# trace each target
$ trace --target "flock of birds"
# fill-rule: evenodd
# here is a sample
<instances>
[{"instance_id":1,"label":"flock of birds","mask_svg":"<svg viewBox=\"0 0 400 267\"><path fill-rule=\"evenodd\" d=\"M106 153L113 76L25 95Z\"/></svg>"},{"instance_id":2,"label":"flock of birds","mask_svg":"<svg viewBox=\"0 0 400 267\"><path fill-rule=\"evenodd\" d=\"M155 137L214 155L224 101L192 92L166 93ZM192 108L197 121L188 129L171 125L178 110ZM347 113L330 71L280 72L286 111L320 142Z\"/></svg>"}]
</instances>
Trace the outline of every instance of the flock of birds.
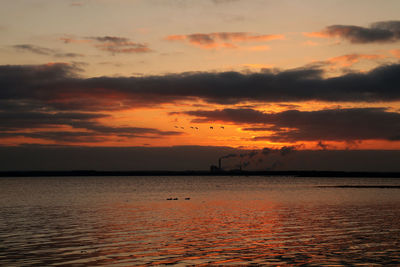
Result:
<instances>
[{"instance_id":1,"label":"flock of birds","mask_svg":"<svg viewBox=\"0 0 400 267\"><path fill-rule=\"evenodd\" d=\"M174 197L176 198L168 198L165 200L178 200L178 198ZM185 200L190 200L191 198L190 197L186 197Z\"/></svg>"},{"instance_id":2,"label":"flock of birds","mask_svg":"<svg viewBox=\"0 0 400 267\"><path fill-rule=\"evenodd\" d=\"M175 124L174 128L179 128L177 129L181 128L179 129L185 129L185 127L180 126L176 126ZM199 130L199 128L197 127L190 126L191 129L195 130ZM214 126L212 126L208 127L212 130L214 129ZM221 129L225 129L224 126L220 126Z\"/></svg>"}]
</instances>

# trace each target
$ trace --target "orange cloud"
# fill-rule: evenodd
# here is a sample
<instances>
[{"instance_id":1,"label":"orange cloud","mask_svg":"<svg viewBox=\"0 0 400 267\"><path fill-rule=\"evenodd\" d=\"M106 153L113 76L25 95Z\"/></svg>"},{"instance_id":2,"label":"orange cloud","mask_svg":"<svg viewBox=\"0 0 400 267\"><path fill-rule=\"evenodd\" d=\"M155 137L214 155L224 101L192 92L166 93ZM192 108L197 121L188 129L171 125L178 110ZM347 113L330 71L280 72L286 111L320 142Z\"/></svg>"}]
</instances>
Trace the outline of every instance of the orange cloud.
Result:
<instances>
[{"instance_id":1,"label":"orange cloud","mask_svg":"<svg viewBox=\"0 0 400 267\"><path fill-rule=\"evenodd\" d=\"M318 46L319 44L319 43L309 40L307 41L302 43L303 45L308 46Z\"/></svg>"},{"instance_id":2,"label":"orange cloud","mask_svg":"<svg viewBox=\"0 0 400 267\"><path fill-rule=\"evenodd\" d=\"M117 43L107 42L109 43L99 44L95 46L101 50L106 51L108 51L114 53L140 53L149 52L152 50L145 44L138 43L132 42L121 42Z\"/></svg>"},{"instance_id":3,"label":"orange cloud","mask_svg":"<svg viewBox=\"0 0 400 267\"><path fill-rule=\"evenodd\" d=\"M254 63L256 64L247 63L249 64L242 64L242 66L252 69L269 69L274 67L274 65L270 64L260 64Z\"/></svg>"},{"instance_id":4,"label":"orange cloud","mask_svg":"<svg viewBox=\"0 0 400 267\"><path fill-rule=\"evenodd\" d=\"M390 50L390 51L395 57L400 58L400 49L392 49L394 50Z\"/></svg>"},{"instance_id":5,"label":"orange cloud","mask_svg":"<svg viewBox=\"0 0 400 267\"><path fill-rule=\"evenodd\" d=\"M319 32L312 32L308 33L306 32L302 34L307 37L318 38L328 38L332 36L327 33L323 31Z\"/></svg>"},{"instance_id":6,"label":"orange cloud","mask_svg":"<svg viewBox=\"0 0 400 267\"><path fill-rule=\"evenodd\" d=\"M245 32L218 32L214 33L199 33L184 35L171 35L164 38L169 41L185 41L192 45L198 46L204 49L223 48L237 48L237 44L236 46L235 43L242 42L264 42L274 40L284 39L284 35L251 35ZM254 47L254 50L260 50L260 47ZM262 50L266 50L266 46L262 46Z\"/></svg>"},{"instance_id":7,"label":"orange cloud","mask_svg":"<svg viewBox=\"0 0 400 267\"><path fill-rule=\"evenodd\" d=\"M339 65L343 67L349 67L363 59L372 60L381 59L387 57L383 55L367 54L347 54L349 55L345 55L331 58L327 60L328 63L336 65Z\"/></svg>"},{"instance_id":8,"label":"orange cloud","mask_svg":"<svg viewBox=\"0 0 400 267\"><path fill-rule=\"evenodd\" d=\"M186 39L186 35L170 35L168 36L164 39L171 41L181 40L185 40Z\"/></svg>"}]
</instances>

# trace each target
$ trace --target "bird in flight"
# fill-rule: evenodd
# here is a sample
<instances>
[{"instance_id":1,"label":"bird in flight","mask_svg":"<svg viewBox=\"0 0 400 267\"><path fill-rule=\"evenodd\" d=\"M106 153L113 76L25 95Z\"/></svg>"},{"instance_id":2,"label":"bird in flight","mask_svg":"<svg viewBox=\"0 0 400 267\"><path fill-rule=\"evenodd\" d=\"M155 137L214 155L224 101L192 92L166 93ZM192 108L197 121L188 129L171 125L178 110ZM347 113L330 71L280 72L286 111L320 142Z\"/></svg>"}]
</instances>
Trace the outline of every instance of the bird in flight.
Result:
<instances>
[{"instance_id":1,"label":"bird in flight","mask_svg":"<svg viewBox=\"0 0 400 267\"><path fill-rule=\"evenodd\" d=\"M224 126L221 126L221 129L224 129Z\"/></svg>"}]
</instances>

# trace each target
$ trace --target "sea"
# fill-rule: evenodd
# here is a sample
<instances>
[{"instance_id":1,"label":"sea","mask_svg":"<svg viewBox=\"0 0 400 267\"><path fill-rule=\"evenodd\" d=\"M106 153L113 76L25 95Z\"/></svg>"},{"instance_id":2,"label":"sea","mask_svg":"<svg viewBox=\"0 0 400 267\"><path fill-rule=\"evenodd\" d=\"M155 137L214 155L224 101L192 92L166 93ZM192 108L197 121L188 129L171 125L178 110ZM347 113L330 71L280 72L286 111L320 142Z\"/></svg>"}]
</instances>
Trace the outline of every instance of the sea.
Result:
<instances>
[{"instance_id":1,"label":"sea","mask_svg":"<svg viewBox=\"0 0 400 267\"><path fill-rule=\"evenodd\" d=\"M212 176L179 176L111 177L0 177L0 266L96 266L175 265L179 266L204 265L340 266L400 266L400 179L382 178L339 178Z\"/></svg>"}]
</instances>

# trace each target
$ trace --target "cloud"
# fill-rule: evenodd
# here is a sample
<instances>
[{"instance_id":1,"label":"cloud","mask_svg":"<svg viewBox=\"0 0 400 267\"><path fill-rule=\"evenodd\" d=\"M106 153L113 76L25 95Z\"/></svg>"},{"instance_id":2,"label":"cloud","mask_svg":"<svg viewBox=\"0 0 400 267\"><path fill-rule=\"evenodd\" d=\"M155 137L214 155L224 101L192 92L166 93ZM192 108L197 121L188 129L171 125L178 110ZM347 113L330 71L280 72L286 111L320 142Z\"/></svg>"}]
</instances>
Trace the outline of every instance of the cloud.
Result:
<instances>
[{"instance_id":1,"label":"cloud","mask_svg":"<svg viewBox=\"0 0 400 267\"><path fill-rule=\"evenodd\" d=\"M113 53L142 53L151 52L151 50L148 46L147 44L138 43L130 41L128 38L112 36L104 36L100 37L87 37L87 39L96 41L100 44L97 44L94 46L101 50L106 51Z\"/></svg>"},{"instance_id":2,"label":"cloud","mask_svg":"<svg viewBox=\"0 0 400 267\"><path fill-rule=\"evenodd\" d=\"M12 101L27 105L35 103L45 107L60 110L97 111L120 110L190 100L196 101L200 99L208 103L231 104L250 102L256 102L260 103L271 102L319 101L370 102L390 102L400 100L400 64L384 65L364 73L350 73L331 78L322 78L323 71L315 68L306 68L281 71L264 70L258 73L245 73L231 72L213 73L201 72L135 77L106 77L84 78L79 76L80 66L59 63L43 65L10 65L0 66L0 103Z\"/></svg>"},{"instance_id":3,"label":"cloud","mask_svg":"<svg viewBox=\"0 0 400 267\"><path fill-rule=\"evenodd\" d=\"M61 89L69 81L80 80L78 74L79 69L75 66L67 64L49 64L37 66L16 66L9 68L1 68L0 77L0 138L31 138L59 143L100 142L109 140L136 138L159 138L183 134L176 131L165 131L154 128L149 128L126 126L114 126L102 124L99 119L111 119L110 115L100 112L105 109L99 107L100 102L107 100L99 96L100 101L96 101L96 113L83 108L86 104L91 105L91 97L89 93L85 96L81 94L81 101L78 101L79 97L73 95L81 89L77 88L71 91ZM63 102L64 97L68 99L69 105ZM48 86L48 90L44 88Z\"/></svg>"},{"instance_id":4,"label":"cloud","mask_svg":"<svg viewBox=\"0 0 400 267\"><path fill-rule=\"evenodd\" d=\"M52 110L45 110L41 107L32 105L28 106L9 102L8 105L0 107L0 138L19 137L24 137L54 141L58 143L71 142L102 142L116 137L131 138L160 138L165 136L180 135L182 132L170 131L163 131L153 128L113 126L108 126L97 122L97 119L110 117L109 115L98 113L63 112Z\"/></svg>"},{"instance_id":5,"label":"cloud","mask_svg":"<svg viewBox=\"0 0 400 267\"><path fill-rule=\"evenodd\" d=\"M87 131L71 131L55 130L51 131L45 130L36 130L32 132L0 132L0 138L21 137L31 138L49 141L62 144L66 143L70 144L79 143L95 143L107 141L111 140L116 137L131 138L145 138L149 139L160 138L173 135L176 136L180 134L179 132L164 132L160 131L157 133L152 132L153 128L147 128L150 130L151 134L148 132L142 133L128 132L130 133L119 132L118 128L114 128L117 133L110 134L110 133Z\"/></svg>"},{"instance_id":6,"label":"cloud","mask_svg":"<svg viewBox=\"0 0 400 267\"><path fill-rule=\"evenodd\" d=\"M64 126L68 126L77 129L82 129L104 134L114 134L124 136L130 136L135 137L139 135L144 135L148 134L153 135L176 135L180 133L173 131L162 131L152 128L106 126L96 121L96 119L105 118L109 118L109 115L98 113L59 112L53 111L38 111L34 107L21 109L17 106L8 105L6 108L0 108L0 118L1 122L0 129L2 131L10 131L43 128L54 128Z\"/></svg>"},{"instance_id":7,"label":"cloud","mask_svg":"<svg viewBox=\"0 0 400 267\"><path fill-rule=\"evenodd\" d=\"M306 111L290 110L277 113L265 113L257 110L249 109L200 110L183 112L183 114L196 117L193 121L197 123L218 122L251 125L255 126L244 128L241 130L258 131L269 131L268 135L253 137L255 141L267 140L277 142L320 141L346 141L369 140L383 140L396 141L400 140L400 113L390 112L382 108L351 108L349 109L332 109L313 111Z\"/></svg>"},{"instance_id":8,"label":"cloud","mask_svg":"<svg viewBox=\"0 0 400 267\"><path fill-rule=\"evenodd\" d=\"M71 124L74 128L79 128L84 129L103 134L112 134L113 136L130 137L130 138L135 137L153 138L157 137L166 136L174 136L182 134L182 132L172 131L163 131L153 128L134 127L110 126L103 125L99 123L93 122L83 121L85 122L79 122Z\"/></svg>"},{"instance_id":9,"label":"cloud","mask_svg":"<svg viewBox=\"0 0 400 267\"><path fill-rule=\"evenodd\" d=\"M377 64L382 64L382 60L388 57L388 56L381 54L364 54L352 53L354 54L349 54L333 57L326 60L319 61L315 61L305 66L311 68L320 68L324 69L328 72L333 73L338 71L338 70L344 73L353 72L355 71L348 68L352 67L356 63L368 61Z\"/></svg>"},{"instance_id":10,"label":"cloud","mask_svg":"<svg viewBox=\"0 0 400 267\"><path fill-rule=\"evenodd\" d=\"M254 46L246 47L243 49L250 51L265 51L270 50L270 47L265 45L261 45L259 46Z\"/></svg>"},{"instance_id":11,"label":"cloud","mask_svg":"<svg viewBox=\"0 0 400 267\"><path fill-rule=\"evenodd\" d=\"M66 44L74 43L79 44L85 44L93 42L91 41L93 40L85 39L79 39L71 37L62 37L58 39Z\"/></svg>"},{"instance_id":12,"label":"cloud","mask_svg":"<svg viewBox=\"0 0 400 267\"><path fill-rule=\"evenodd\" d=\"M369 54L349 54L345 55L331 58L327 60L328 63L336 65L340 65L342 67L349 67L353 65L361 60L373 60L382 59L386 57L385 55Z\"/></svg>"},{"instance_id":13,"label":"cloud","mask_svg":"<svg viewBox=\"0 0 400 267\"><path fill-rule=\"evenodd\" d=\"M305 33L306 36L313 37L323 38L338 37L346 40L352 43L360 44L373 43L395 42L400 40L400 21L382 21L380 22L376 22L370 25L370 27L365 27L350 25L332 25L327 27L319 32Z\"/></svg>"},{"instance_id":14,"label":"cloud","mask_svg":"<svg viewBox=\"0 0 400 267\"><path fill-rule=\"evenodd\" d=\"M394 50L390 50L390 51L395 57L400 58L400 49L392 49Z\"/></svg>"},{"instance_id":15,"label":"cloud","mask_svg":"<svg viewBox=\"0 0 400 267\"><path fill-rule=\"evenodd\" d=\"M237 44L241 42L265 42L280 39L284 39L284 35L253 35L249 33L243 32L217 32L213 33L199 33L184 35L171 35L166 37L166 40L171 41L181 41L186 42L192 45L197 46L204 49L223 48L236 48L239 46ZM265 50L269 48L266 46L260 46L252 48L255 50Z\"/></svg>"},{"instance_id":16,"label":"cloud","mask_svg":"<svg viewBox=\"0 0 400 267\"><path fill-rule=\"evenodd\" d=\"M267 64L253 63L249 63L247 64L243 64L239 66L244 67L250 69L261 69L259 70L266 69L270 69L274 67L272 64Z\"/></svg>"},{"instance_id":17,"label":"cloud","mask_svg":"<svg viewBox=\"0 0 400 267\"><path fill-rule=\"evenodd\" d=\"M0 117L1 123L0 130L5 131L20 130L38 128L47 128L57 126L72 126L76 123L101 118L108 116L102 114L88 113L60 112L42 112L38 111L33 108L25 108L25 110L18 110L18 107L12 107L12 105L8 105L7 109L3 108L0 109Z\"/></svg>"},{"instance_id":18,"label":"cloud","mask_svg":"<svg viewBox=\"0 0 400 267\"><path fill-rule=\"evenodd\" d=\"M58 143L96 143L100 142L107 141L107 138L100 136L94 134L89 132L75 131L76 132L68 131L40 131L38 132L0 132L0 141L2 137L3 138L16 137L21 137L37 139L51 141Z\"/></svg>"},{"instance_id":19,"label":"cloud","mask_svg":"<svg viewBox=\"0 0 400 267\"><path fill-rule=\"evenodd\" d=\"M73 43L80 44L89 44L95 47L100 50L110 52L114 54L119 53L143 53L152 52L148 45L144 43L139 43L131 41L129 38L114 36L97 36L93 37L87 37L80 39L69 37L63 37L59 39L67 44Z\"/></svg>"},{"instance_id":20,"label":"cloud","mask_svg":"<svg viewBox=\"0 0 400 267\"><path fill-rule=\"evenodd\" d=\"M87 39L90 39L95 40L101 42L108 42L115 43L119 44L129 42L129 40L128 38L112 36L104 36L102 37L87 37Z\"/></svg>"},{"instance_id":21,"label":"cloud","mask_svg":"<svg viewBox=\"0 0 400 267\"><path fill-rule=\"evenodd\" d=\"M316 46L321 45L319 43L309 40L302 43L302 44L306 46Z\"/></svg>"},{"instance_id":22,"label":"cloud","mask_svg":"<svg viewBox=\"0 0 400 267\"><path fill-rule=\"evenodd\" d=\"M71 58L79 57L83 57L85 55L74 53L68 53L60 51L61 50L47 48L39 46L28 44L22 44L18 45L13 45L12 47L17 50L19 51L23 51L30 52L36 54L50 56L60 58L64 57Z\"/></svg>"}]
</instances>

